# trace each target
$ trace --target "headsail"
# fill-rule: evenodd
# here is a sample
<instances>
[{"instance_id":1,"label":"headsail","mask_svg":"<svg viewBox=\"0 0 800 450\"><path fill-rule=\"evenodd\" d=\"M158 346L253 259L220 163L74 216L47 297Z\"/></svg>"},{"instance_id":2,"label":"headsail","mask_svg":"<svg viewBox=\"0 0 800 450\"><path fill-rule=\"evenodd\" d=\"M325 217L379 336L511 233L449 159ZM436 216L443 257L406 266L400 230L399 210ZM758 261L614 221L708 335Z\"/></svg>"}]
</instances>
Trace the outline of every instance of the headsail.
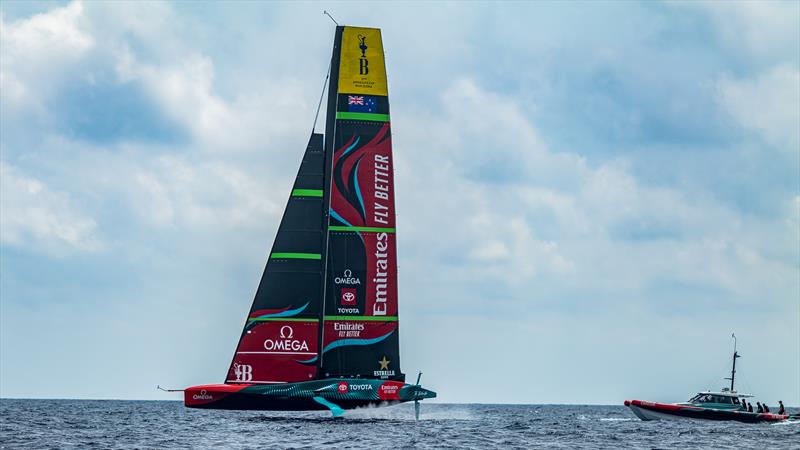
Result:
<instances>
[{"instance_id":1,"label":"headsail","mask_svg":"<svg viewBox=\"0 0 800 450\"><path fill-rule=\"evenodd\" d=\"M321 377L343 376L348 377L403 379L399 363L396 255L393 168L387 83L380 29L337 26L329 92L326 138L327 182L326 202L329 206L329 228L327 238L327 263L321 369Z\"/></svg>"},{"instance_id":2,"label":"headsail","mask_svg":"<svg viewBox=\"0 0 800 450\"><path fill-rule=\"evenodd\" d=\"M264 272L226 379L226 383L271 383L307 381L317 377L317 367L304 361L317 357L322 293L323 237L323 181L324 165L323 138L321 134L312 134L307 147Z\"/></svg>"}]
</instances>

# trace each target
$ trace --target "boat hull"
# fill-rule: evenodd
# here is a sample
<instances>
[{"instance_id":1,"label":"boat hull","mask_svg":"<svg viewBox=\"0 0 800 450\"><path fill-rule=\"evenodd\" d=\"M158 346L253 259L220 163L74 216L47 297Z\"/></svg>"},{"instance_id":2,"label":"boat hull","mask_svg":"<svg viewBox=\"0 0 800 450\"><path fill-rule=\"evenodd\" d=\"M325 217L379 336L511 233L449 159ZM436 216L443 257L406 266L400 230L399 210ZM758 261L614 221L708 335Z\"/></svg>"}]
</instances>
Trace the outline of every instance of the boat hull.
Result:
<instances>
[{"instance_id":1,"label":"boat hull","mask_svg":"<svg viewBox=\"0 0 800 450\"><path fill-rule=\"evenodd\" d=\"M729 420L748 423L765 422L774 422L786 420L790 416L767 413L750 413L745 411L704 408L695 406L659 403L639 400L627 400L623 403L639 418L646 421L653 420L669 420L692 419L722 421Z\"/></svg>"},{"instance_id":2,"label":"boat hull","mask_svg":"<svg viewBox=\"0 0 800 450\"><path fill-rule=\"evenodd\" d=\"M296 411L308 410L351 409L367 406L387 406L399 403L436 397L435 393L417 386L397 381L362 379L327 379L304 382L272 384L218 384L194 386L184 389L184 402L186 407L208 409L251 410Z\"/></svg>"}]
</instances>

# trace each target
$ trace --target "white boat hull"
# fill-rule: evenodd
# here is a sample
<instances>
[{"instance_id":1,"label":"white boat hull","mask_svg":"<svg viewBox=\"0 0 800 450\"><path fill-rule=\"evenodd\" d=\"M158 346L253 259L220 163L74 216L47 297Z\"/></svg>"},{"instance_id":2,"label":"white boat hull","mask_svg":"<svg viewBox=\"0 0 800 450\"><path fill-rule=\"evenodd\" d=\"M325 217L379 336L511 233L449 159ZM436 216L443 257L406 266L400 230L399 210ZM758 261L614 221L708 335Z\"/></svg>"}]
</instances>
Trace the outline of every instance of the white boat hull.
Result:
<instances>
[{"instance_id":1,"label":"white boat hull","mask_svg":"<svg viewBox=\"0 0 800 450\"><path fill-rule=\"evenodd\" d=\"M635 415L639 418L644 421L659 420L699 420L697 419L658 412L638 407L639 406L630 405L628 406Z\"/></svg>"}]
</instances>

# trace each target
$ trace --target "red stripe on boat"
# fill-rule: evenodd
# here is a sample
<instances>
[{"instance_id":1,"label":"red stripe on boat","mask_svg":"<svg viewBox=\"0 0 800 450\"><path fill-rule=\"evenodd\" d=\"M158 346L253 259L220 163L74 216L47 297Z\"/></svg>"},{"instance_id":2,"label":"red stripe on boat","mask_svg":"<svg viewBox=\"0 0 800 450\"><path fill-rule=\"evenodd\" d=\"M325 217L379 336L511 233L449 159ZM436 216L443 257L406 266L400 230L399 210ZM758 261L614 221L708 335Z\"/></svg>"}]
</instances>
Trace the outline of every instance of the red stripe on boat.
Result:
<instances>
[{"instance_id":1,"label":"red stripe on boat","mask_svg":"<svg viewBox=\"0 0 800 450\"><path fill-rule=\"evenodd\" d=\"M653 402L638 400L632 400L628 401L626 400L624 405L628 406L632 405L648 409L658 410L675 411L689 409L699 411L704 409L702 408L684 405L668 404Z\"/></svg>"}]
</instances>

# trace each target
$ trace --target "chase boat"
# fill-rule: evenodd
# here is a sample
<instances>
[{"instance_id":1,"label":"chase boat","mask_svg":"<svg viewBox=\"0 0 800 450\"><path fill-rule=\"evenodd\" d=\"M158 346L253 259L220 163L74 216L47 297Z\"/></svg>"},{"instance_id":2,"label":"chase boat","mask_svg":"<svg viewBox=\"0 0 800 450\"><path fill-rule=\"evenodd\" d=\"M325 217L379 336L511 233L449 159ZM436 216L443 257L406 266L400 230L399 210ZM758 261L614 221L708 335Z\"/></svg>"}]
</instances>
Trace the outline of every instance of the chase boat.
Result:
<instances>
[{"instance_id":1,"label":"chase boat","mask_svg":"<svg viewBox=\"0 0 800 450\"><path fill-rule=\"evenodd\" d=\"M681 419L731 420L748 423L784 421L795 416L766 413L747 412L741 404L740 399L753 396L748 394L742 394L725 389L719 392L699 392L687 402L670 404L637 400L627 400L623 403L629 407L636 416L645 421L664 419Z\"/></svg>"},{"instance_id":2,"label":"chase boat","mask_svg":"<svg viewBox=\"0 0 800 450\"><path fill-rule=\"evenodd\" d=\"M735 367L736 361L740 356L736 350L736 343L733 355L733 365L730 379L731 383L730 388L723 388L720 392L709 391L699 392L686 402L680 403L662 403L639 400L625 400L624 405L630 408L633 413L643 421L665 419L681 419L730 420L749 423L764 422L775 422L790 419L799 419L800 415L748 412L741 401L754 395L739 393L734 390Z\"/></svg>"}]
</instances>

